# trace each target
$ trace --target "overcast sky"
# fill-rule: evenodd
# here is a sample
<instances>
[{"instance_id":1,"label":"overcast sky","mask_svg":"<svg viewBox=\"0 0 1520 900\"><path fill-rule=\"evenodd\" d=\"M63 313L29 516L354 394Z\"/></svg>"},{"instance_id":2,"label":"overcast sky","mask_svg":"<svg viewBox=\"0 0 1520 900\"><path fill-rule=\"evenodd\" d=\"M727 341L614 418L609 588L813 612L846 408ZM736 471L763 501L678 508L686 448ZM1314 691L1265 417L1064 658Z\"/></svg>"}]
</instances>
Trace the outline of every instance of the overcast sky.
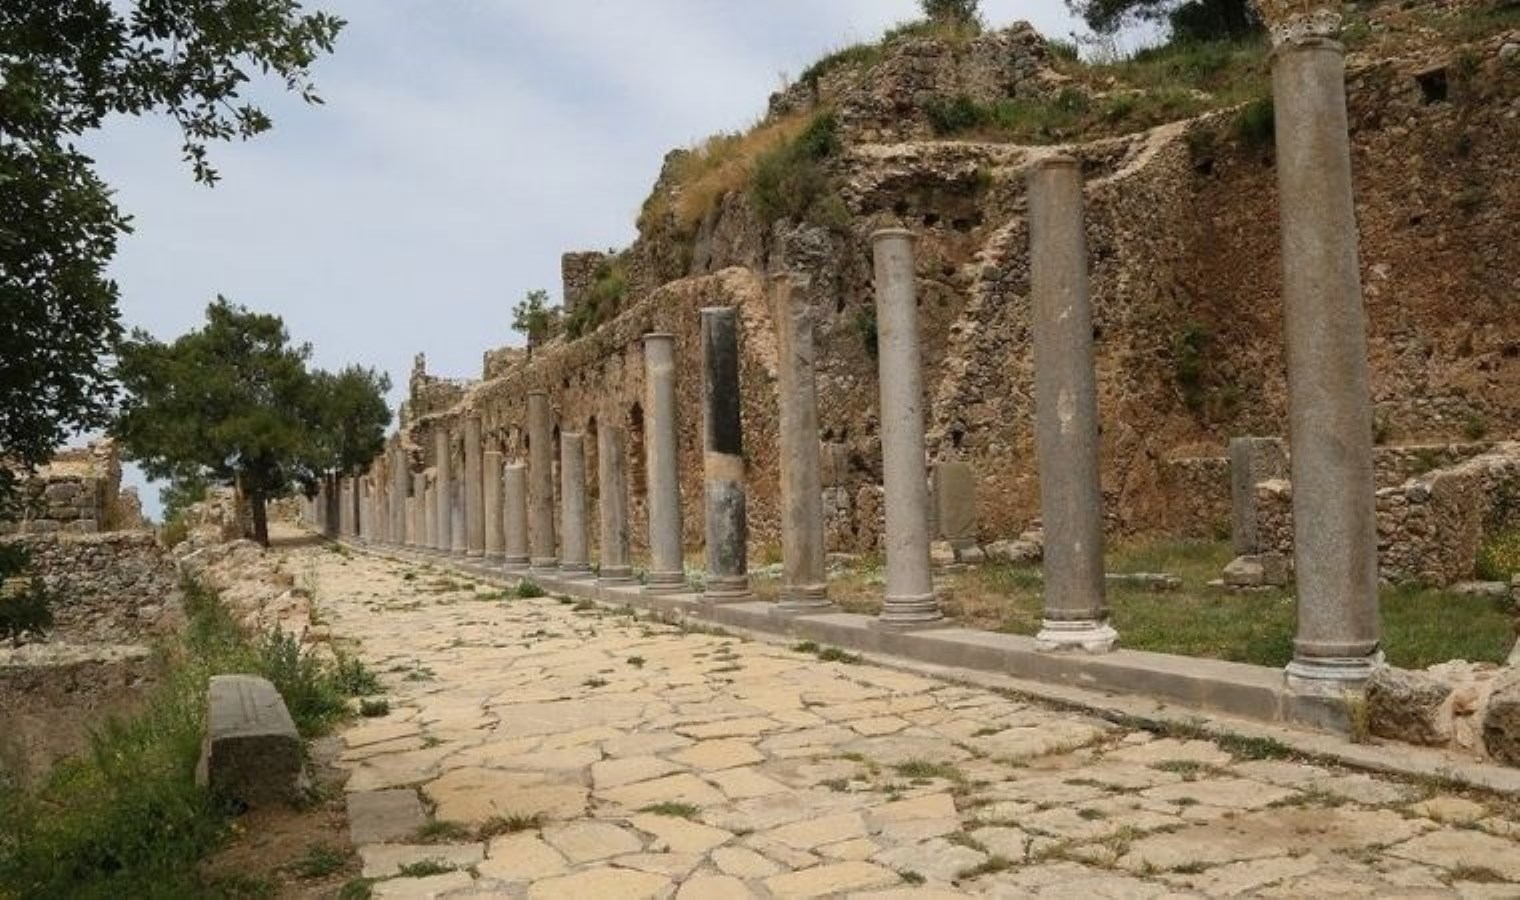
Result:
<instances>
[{"instance_id":1,"label":"overcast sky","mask_svg":"<svg viewBox=\"0 0 1520 900\"><path fill-rule=\"evenodd\" d=\"M166 340L198 325L215 295L283 317L296 340L312 342L319 366L371 365L391 374L393 407L401 398L414 353L426 352L432 373L479 378L482 350L517 341L509 331L510 307L531 289L544 288L558 301L561 252L626 246L634 236L634 219L667 150L753 123L780 82L833 48L877 38L888 26L917 16L914 0L323 0L306 4L335 12L348 21L333 54L315 66L322 107L266 90L258 92L275 130L250 142L212 148L223 180L214 190L195 184L180 157L178 132L164 119L116 121L87 145L136 230L123 240L111 272L121 286L124 321ZM1027 18L1045 35L1067 37L1076 26L1061 0L982 0L986 19L996 27ZM147 487L142 498L156 518L157 489Z\"/></svg>"}]
</instances>

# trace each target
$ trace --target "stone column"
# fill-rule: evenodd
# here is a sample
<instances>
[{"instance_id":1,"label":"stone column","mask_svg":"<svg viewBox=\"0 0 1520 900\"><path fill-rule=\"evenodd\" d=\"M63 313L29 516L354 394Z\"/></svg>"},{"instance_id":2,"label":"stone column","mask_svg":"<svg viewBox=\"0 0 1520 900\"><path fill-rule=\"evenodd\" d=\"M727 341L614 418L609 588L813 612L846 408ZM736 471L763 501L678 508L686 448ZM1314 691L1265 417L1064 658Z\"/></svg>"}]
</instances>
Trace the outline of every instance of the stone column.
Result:
<instances>
[{"instance_id":1,"label":"stone column","mask_svg":"<svg viewBox=\"0 0 1520 900\"><path fill-rule=\"evenodd\" d=\"M1290 448L1298 620L1294 659L1287 668L1288 681L1295 689L1336 694L1363 683L1381 661L1372 436L1365 315L1361 294L1344 81L1344 49L1338 41L1340 16L1326 7L1306 13L1307 2L1262 2L1274 38L1272 64L1288 371Z\"/></svg>"},{"instance_id":2,"label":"stone column","mask_svg":"<svg viewBox=\"0 0 1520 900\"><path fill-rule=\"evenodd\" d=\"M599 584L627 584L634 580L629 559L628 509L626 458L623 432L612 415L603 415L604 420L598 430L599 537L600 553Z\"/></svg>"},{"instance_id":3,"label":"stone column","mask_svg":"<svg viewBox=\"0 0 1520 900\"><path fill-rule=\"evenodd\" d=\"M582 579L592 577L589 554L586 509L585 452L584 437L581 433L563 432L561 436L561 555L558 572L566 579Z\"/></svg>"},{"instance_id":4,"label":"stone column","mask_svg":"<svg viewBox=\"0 0 1520 900\"><path fill-rule=\"evenodd\" d=\"M509 571L520 571L528 569L530 564L527 466L518 461L505 466L503 477L504 508L503 513L504 548L504 567Z\"/></svg>"},{"instance_id":5,"label":"stone column","mask_svg":"<svg viewBox=\"0 0 1520 900\"><path fill-rule=\"evenodd\" d=\"M421 549L427 546L426 529L424 519L426 508L425 502L426 494L426 476L421 473L413 473L411 477L412 483L412 493L407 535L407 547L414 549Z\"/></svg>"},{"instance_id":6,"label":"stone column","mask_svg":"<svg viewBox=\"0 0 1520 900\"><path fill-rule=\"evenodd\" d=\"M1275 438L1238 437L1229 439L1228 451L1231 491L1231 530L1233 550L1237 556L1255 555L1262 552L1258 530L1256 499L1256 485L1263 480L1287 477L1288 464L1281 441Z\"/></svg>"},{"instance_id":7,"label":"stone column","mask_svg":"<svg viewBox=\"0 0 1520 900\"><path fill-rule=\"evenodd\" d=\"M464 503L465 484L460 480L456 479L451 484L452 495L450 506L450 554L457 557L464 557L466 553L466 521Z\"/></svg>"},{"instance_id":8,"label":"stone column","mask_svg":"<svg viewBox=\"0 0 1520 900\"><path fill-rule=\"evenodd\" d=\"M435 503L435 524L433 549L440 554L448 554L451 549L451 524L452 486L451 482L449 434L446 426L439 424L435 433L434 499Z\"/></svg>"},{"instance_id":9,"label":"stone column","mask_svg":"<svg viewBox=\"0 0 1520 900\"><path fill-rule=\"evenodd\" d=\"M702 371L703 377L705 554L707 571L703 598L710 602L735 602L753 599L747 572L747 528L744 474L737 315L733 307L714 307L701 310Z\"/></svg>"},{"instance_id":10,"label":"stone column","mask_svg":"<svg viewBox=\"0 0 1520 900\"><path fill-rule=\"evenodd\" d=\"M410 537L407 526L407 504L411 479L408 456L398 437L398 443L394 450L392 464L391 501L390 542L398 546L407 546Z\"/></svg>"},{"instance_id":11,"label":"stone column","mask_svg":"<svg viewBox=\"0 0 1520 900\"><path fill-rule=\"evenodd\" d=\"M832 611L834 607L827 597L825 526L822 499L821 460L817 410L814 323L807 303L795 296L793 278L788 274L777 274L770 280L772 307L777 326L781 521L784 575L779 601L773 612L783 615L812 614Z\"/></svg>"},{"instance_id":12,"label":"stone column","mask_svg":"<svg viewBox=\"0 0 1520 900\"><path fill-rule=\"evenodd\" d=\"M678 446L678 429L673 334L652 333L644 335L645 377L645 431L647 500L649 527L650 561L645 593L679 593L685 590Z\"/></svg>"},{"instance_id":13,"label":"stone column","mask_svg":"<svg viewBox=\"0 0 1520 900\"><path fill-rule=\"evenodd\" d=\"M499 450L484 451L482 476L483 482L482 498L484 521L484 559L489 565L501 564L504 555L503 524L502 473L503 455Z\"/></svg>"},{"instance_id":14,"label":"stone column","mask_svg":"<svg viewBox=\"0 0 1520 900\"><path fill-rule=\"evenodd\" d=\"M528 396L529 484L528 498L530 521L529 533L531 550L531 564L534 571L543 574L557 573L558 561L555 543L552 414L547 393L543 391L531 391Z\"/></svg>"},{"instance_id":15,"label":"stone column","mask_svg":"<svg viewBox=\"0 0 1520 900\"><path fill-rule=\"evenodd\" d=\"M478 415L470 415L465 420L463 436L464 452L464 502L466 553L468 557L479 558L484 555L485 535L485 512L483 494L483 478L481 420Z\"/></svg>"},{"instance_id":16,"label":"stone column","mask_svg":"<svg viewBox=\"0 0 1520 900\"><path fill-rule=\"evenodd\" d=\"M930 569L929 513L924 435L924 402L920 364L913 235L904 229L884 229L872 235L879 352L880 413L885 502L886 584L879 626L896 629L931 626L943 620L934 593Z\"/></svg>"},{"instance_id":17,"label":"stone column","mask_svg":"<svg viewBox=\"0 0 1520 900\"><path fill-rule=\"evenodd\" d=\"M1076 159L1055 155L1037 163L1030 175L1028 195L1036 410L1036 445L1044 534L1044 622L1037 639L1045 650L1080 649L1098 653L1110 650L1118 639L1108 622L1103 561L1102 504L1099 476L1099 439L1091 308L1083 209L1083 178Z\"/></svg>"}]
</instances>

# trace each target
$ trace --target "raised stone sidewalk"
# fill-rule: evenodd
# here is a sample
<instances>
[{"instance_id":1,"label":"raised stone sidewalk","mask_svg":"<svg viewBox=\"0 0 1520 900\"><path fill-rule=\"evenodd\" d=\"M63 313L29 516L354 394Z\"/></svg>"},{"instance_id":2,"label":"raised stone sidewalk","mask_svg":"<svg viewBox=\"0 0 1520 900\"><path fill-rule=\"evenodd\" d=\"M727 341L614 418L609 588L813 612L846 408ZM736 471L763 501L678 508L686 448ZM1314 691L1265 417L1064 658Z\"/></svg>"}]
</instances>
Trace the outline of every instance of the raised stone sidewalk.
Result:
<instances>
[{"instance_id":1,"label":"raised stone sidewalk","mask_svg":"<svg viewBox=\"0 0 1520 900\"><path fill-rule=\"evenodd\" d=\"M1279 758L1274 744L1161 737L1011 696L713 633L692 632L572 601L517 598L442 570L310 547L292 551L313 572L322 617L384 678L390 715L357 724L342 734L352 834L377 897L848 897L1520 896L1520 818L1513 802Z\"/></svg>"}]
</instances>

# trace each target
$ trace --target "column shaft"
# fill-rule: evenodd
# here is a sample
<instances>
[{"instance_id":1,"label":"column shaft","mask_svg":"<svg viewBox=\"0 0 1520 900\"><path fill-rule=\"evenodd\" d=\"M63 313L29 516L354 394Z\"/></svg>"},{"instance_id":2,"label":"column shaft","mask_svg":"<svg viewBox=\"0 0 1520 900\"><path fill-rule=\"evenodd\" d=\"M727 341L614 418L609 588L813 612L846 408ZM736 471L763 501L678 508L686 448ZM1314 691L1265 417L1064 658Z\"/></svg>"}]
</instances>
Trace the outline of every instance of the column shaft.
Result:
<instances>
[{"instance_id":1,"label":"column shaft","mask_svg":"<svg viewBox=\"0 0 1520 900\"><path fill-rule=\"evenodd\" d=\"M503 455L500 451L491 450L483 453L483 484L482 497L484 521L484 560L493 564L501 563L504 557L503 522L504 505L502 495L502 477Z\"/></svg>"},{"instance_id":2,"label":"column shaft","mask_svg":"<svg viewBox=\"0 0 1520 900\"><path fill-rule=\"evenodd\" d=\"M783 584L776 612L783 614L814 613L831 610L827 592L825 538L817 407L814 325L807 303L796 296L792 277L782 273L771 278L772 307L778 331L778 378Z\"/></svg>"},{"instance_id":3,"label":"column shaft","mask_svg":"<svg viewBox=\"0 0 1520 900\"><path fill-rule=\"evenodd\" d=\"M627 465L623 431L613 415L606 415L598 430L598 495L600 560L599 583L608 584L628 583L633 580L629 557Z\"/></svg>"},{"instance_id":4,"label":"column shaft","mask_svg":"<svg viewBox=\"0 0 1520 900\"><path fill-rule=\"evenodd\" d=\"M424 521L426 489L426 476L420 472L411 474L412 492L407 531L407 546L415 550L426 546L426 530Z\"/></svg>"},{"instance_id":5,"label":"column shaft","mask_svg":"<svg viewBox=\"0 0 1520 900\"><path fill-rule=\"evenodd\" d=\"M479 416L471 415L466 418L463 431L464 457L464 497L466 552L467 556L476 558L484 556L485 536L485 518L481 423Z\"/></svg>"},{"instance_id":6,"label":"column shaft","mask_svg":"<svg viewBox=\"0 0 1520 900\"><path fill-rule=\"evenodd\" d=\"M424 519L423 523L424 539L422 549L427 552L435 552L438 544L438 519L437 514L438 506L435 488L430 478L424 489L424 498L422 514Z\"/></svg>"},{"instance_id":7,"label":"column shaft","mask_svg":"<svg viewBox=\"0 0 1520 900\"><path fill-rule=\"evenodd\" d=\"M528 394L529 486L529 498L531 561L533 570L547 574L556 573L558 563L554 516L554 453L552 433L552 415L548 395L542 391L533 391Z\"/></svg>"},{"instance_id":8,"label":"column shaft","mask_svg":"<svg viewBox=\"0 0 1520 900\"><path fill-rule=\"evenodd\" d=\"M586 493L584 436L580 433L562 432L561 437L561 555L559 569L562 576L569 578L591 578L586 513Z\"/></svg>"},{"instance_id":9,"label":"column shaft","mask_svg":"<svg viewBox=\"0 0 1520 900\"><path fill-rule=\"evenodd\" d=\"M886 586L879 624L891 628L911 628L932 625L941 620L930 572L929 517L924 436L924 405L919 348L913 234L903 229L886 229L873 234L874 267L879 349L880 413L885 502Z\"/></svg>"},{"instance_id":10,"label":"column shaft","mask_svg":"<svg viewBox=\"0 0 1520 900\"><path fill-rule=\"evenodd\" d=\"M504 508L503 512L504 550L504 565L508 570L519 571L529 568L530 563L528 499L528 477L526 464L515 462L505 466L503 477Z\"/></svg>"},{"instance_id":11,"label":"column shaft","mask_svg":"<svg viewBox=\"0 0 1520 900\"><path fill-rule=\"evenodd\" d=\"M451 481L449 435L446 425L439 423L435 432L435 461L434 488L435 510L435 541L432 549L441 554L448 554L451 549L451 527L452 485Z\"/></svg>"},{"instance_id":12,"label":"column shaft","mask_svg":"<svg viewBox=\"0 0 1520 900\"><path fill-rule=\"evenodd\" d=\"M1344 53L1340 43L1323 36L1291 36L1281 41L1272 58L1289 393L1290 459L1293 489L1294 555L1299 614L1294 659L1288 668L1289 682L1306 689L1339 693L1345 686L1365 681L1379 661L1380 630L1372 439L1365 316L1361 294L1344 81Z\"/></svg>"},{"instance_id":13,"label":"column shaft","mask_svg":"<svg viewBox=\"0 0 1520 900\"><path fill-rule=\"evenodd\" d=\"M701 310L703 392L706 579L703 598L715 602L745 601L753 598L747 573L747 526L743 452L737 315L733 307L715 307Z\"/></svg>"},{"instance_id":14,"label":"column shaft","mask_svg":"<svg viewBox=\"0 0 1520 900\"><path fill-rule=\"evenodd\" d=\"M407 522L407 502L409 497L411 478L408 456L398 437L398 441L393 453L391 495L392 500L390 542L399 546L405 546L409 541Z\"/></svg>"},{"instance_id":15,"label":"column shaft","mask_svg":"<svg viewBox=\"0 0 1520 900\"><path fill-rule=\"evenodd\" d=\"M673 593L685 590L678 446L678 428L673 334L652 333L644 335L647 502L649 522L650 563L645 591L649 593Z\"/></svg>"}]
</instances>

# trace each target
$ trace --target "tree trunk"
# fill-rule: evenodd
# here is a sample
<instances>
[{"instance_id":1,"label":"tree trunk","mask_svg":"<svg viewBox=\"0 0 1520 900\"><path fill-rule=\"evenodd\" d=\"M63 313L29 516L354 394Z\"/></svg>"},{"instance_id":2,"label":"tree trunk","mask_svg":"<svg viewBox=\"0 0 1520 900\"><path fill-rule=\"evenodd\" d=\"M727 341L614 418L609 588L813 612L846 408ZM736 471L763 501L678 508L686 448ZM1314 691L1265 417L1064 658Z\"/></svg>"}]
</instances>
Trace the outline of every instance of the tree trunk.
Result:
<instances>
[{"instance_id":1,"label":"tree trunk","mask_svg":"<svg viewBox=\"0 0 1520 900\"><path fill-rule=\"evenodd\" d=\"M262 492L253 492L248 495L253 519L253 537L261 546L269 547L267 512L265 498Z\"/></svg>"}]
</instances>

